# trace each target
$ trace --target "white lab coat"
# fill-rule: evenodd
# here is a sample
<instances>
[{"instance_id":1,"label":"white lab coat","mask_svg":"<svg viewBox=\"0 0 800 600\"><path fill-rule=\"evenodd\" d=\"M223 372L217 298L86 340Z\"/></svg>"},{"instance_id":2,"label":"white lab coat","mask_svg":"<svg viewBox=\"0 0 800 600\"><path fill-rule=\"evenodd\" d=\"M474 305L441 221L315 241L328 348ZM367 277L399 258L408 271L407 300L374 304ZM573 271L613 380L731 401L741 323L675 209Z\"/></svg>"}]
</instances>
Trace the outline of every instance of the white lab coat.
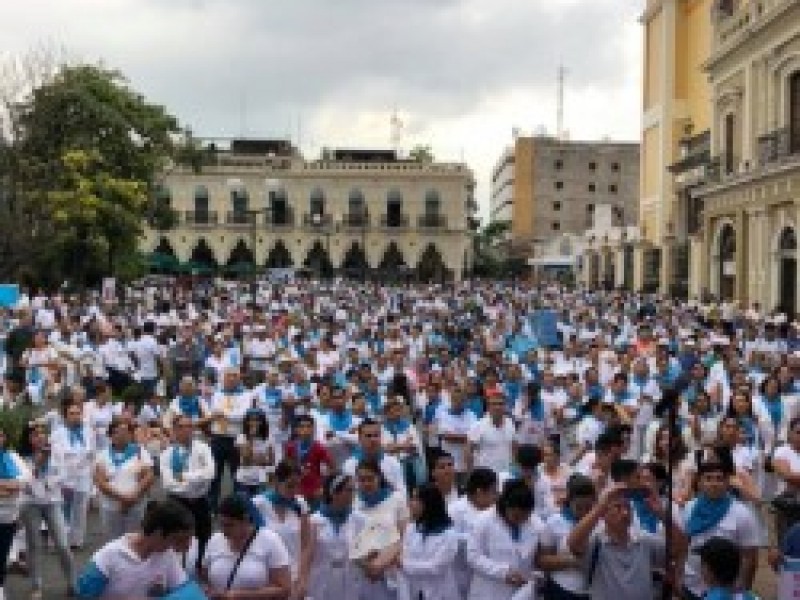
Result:
<instances>
[{"instance_id":1,"label":"white lab coat","mask_svg":"<svg viewBox=\"0 0 800 600\"><path fill-rule=\"evenodd\" d=\"M308 590L308 600L350 600L358 597L363 578L360 568L353 562L349 560L349 549L352 544L356 529L356 523L361 516L355 513L336 531L330 521L319 513L315 513L310 517L315 543Z\"/></svg>"},{"instance_id":2,"label":"white lab coat","mask_svg":"<svg viewBox=\"0 0 800 600\"><path fill-rule=\"evenodd\" d=\"M407 578L411 599L422 598L429 600L460 600L455 571L459 540L459 536L455 529L451 527L441 533L427 536L423 536L414 522L407 526L403 540L402 561L402 572Z\"/></svg>"},{"instance_id":3,"label":"white lab coat","mask_svg":"<svg viewBox=\"0 0 800 600\"><path fill-rule=\"evenodd\" d=\"M448 507L448 512L453 520L455 529L459 536L459 549L456 559L456 579L462 599L467 596L472 576L472 569L467 562L467 552L468 540L473 534L474 527L479 521L480 516L486 512L480 510L472 504L467 496L462 496Z\"/></svg>"},{"instance_id":4,"label":"white lab coat","mask_svg":"<svg viewBox=\"0 0 800 600\"><path fill-rule=\"evenodd\" d=\"M56 429L51 435L52 455L55 462L63 467L63 487L82 493L87 493L92 489L93 479L93 472L96 449L94 432L88 425L81 425L83 442L71 443L69 431L66 427L62 426Z\"/></svg>"},{"instance_id":5,"label":"white lab coat","mask_svg":"<svg viewBox=\"0 0 800 600\"><path fill-rule=\"evenodd\" d=\"M468 562L474 571L468 596L468 600L511 600L516 590L504 581L508 571L514 570L530 577L533 573L533 562L543 528L541 521L535 515L521 527L519 541L514 541L509 527L495 509L491 509L480 517L468 542L467 551Z\"/></svg>"}]
</instances>

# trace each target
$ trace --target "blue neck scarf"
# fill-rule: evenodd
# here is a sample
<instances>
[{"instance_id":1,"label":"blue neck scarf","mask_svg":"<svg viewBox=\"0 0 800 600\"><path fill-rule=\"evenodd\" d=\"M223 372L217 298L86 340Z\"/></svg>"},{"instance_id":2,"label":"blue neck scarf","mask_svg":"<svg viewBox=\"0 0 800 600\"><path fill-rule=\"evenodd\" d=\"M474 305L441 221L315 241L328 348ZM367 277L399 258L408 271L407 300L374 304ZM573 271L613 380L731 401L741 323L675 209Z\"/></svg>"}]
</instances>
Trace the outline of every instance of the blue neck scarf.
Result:
<instances>
[{"instance_id":1,"label":"blue neck scarf","mask_svg":"<svg viewBox=\"0 0 800 600\"><path fill-rule=\"evenodd\" d=\"M521 526L513 524L507 521L505 522L509 529L511 537L514 542L519 542L521 539Z\"/></svg>"},{"instance_id":2,"label":"blue neck scarf","mask_svg":"<svg viewBox=\"0 0 800 600\"><path fill-rule=\"evenodd\" d=\"M648 376L634 376L633 379L633 383L639 387L644 388L649 380Z\"/></svg>"},{"instance_id":3,"label":"blue neck scarf","mask_svg":"<svg viewBox=\"0 0 800 600\"><path fill-rule=\"evenodd\" d=\"M336 534L338 535L342 527L348 520L351 514L351 508L349 507L342 509L335 509L328 505L323 505L320 509L320 514L330 522Z\"/></svg>"},{"instance_id":4,"label":"blue neck scarf","mask_svg":"<svg viewBox=\"0 0 800 600\"><path fill-rule=\"evenodd\" d=\"M392 493L392 489L388 487L381 487L378 491L371 493L359 492L359 497L363 504L368 508L372 508L383 502L390 497Z\"/></svg>"},{"instance_id":5,"label":"blue neck scarf","mask_svg":"<svg viewBox=\"0 0 800 600\"><path fill-rule=\"evenodd\" d=\"M244 388L242 384L238 384L232 388L225 388L223 387L221 391L225 395L236 395L240 394L244 392Z\"/></svg>"},{"instance_id":6,"label":"blue neck scarf","mask_svg":"<svg viewBox=\"0 0 800 600\"><path fill-rule=\"evenodd\" d=\"M424 424L428 425L432 423L435 419L436 413L442 403L441 397L437 396L429 401L425 407L423 414L423 420Z\"/></svg>"},{"instance_id":7,"label":"blue neck scarf","mask_svg":"<svg viewBox=\"0 0 800 600\"><path fill-rule=\"evenodd\" d=\"M172 471L175 476L181 475L186 469L190 453L190 451L178 444L173 445L170 460L170 464Z\"/></svg>"},{"instance_id":8,"label":"blue neck scarf","mask_svg":"<svg viewBox=\"0 0 800 600\"><path fill-rule=\"evenodd\" d=\"M757 429L756 425L754 421L751 417L742 417L738 419L740 424L744 431L746 440L748 445L753 446L756 442L757 433Z\"/></svg>"},{"instance_id":9,"label":"blue neck scarf","mask_svg":"<svg viewBox=\"0 0 800 600\"><path fill-rule=\"evenodd\" d=\"M718 499L713 500L701 493L697 497L686 524L686 533L691 537L704 533L716 527L727 514L733 501L732 497L728 495Z\"/></svg>"},{"instance_id":10,"label":"blue neck scarf","mask_svg":"<svg viewBox=\"0 0 800 600\"><path fill-rule=\"evenodd\" d=\"M529 410L530 417L535 421L539 421L540 422L544 421L545 415L545 410L544 403L540 397L536 398L530 403Z\"/></svg>"},{"instance_id":11,"label":"blue neck scarf","mask_svg":"<svg viewBox=\"0 0 800 600\"><path fill-rule=\"evenodd\" d=\"M290 510L299 516L302 511L299 503L296 498L287 498L279 494L275 490L264 494L266 498L275 508L281 508Z\"/></svg>"},{"instance_id":12,"label":"blue neck scarf","mask_svg":"<svg viewBox=\"0 0 800 600\"><path fill-rule=\"evenodd\" d=\"M424 538L435 535L439 535L447 530L452 526L452 522L448 523L442 524L432 527L425 527L421 525L417 525L418 529Z\"/></svg>"},{"instance_id":13,"label":"blue neck scarf","mask_svg":"<svg viewBox=\"0 0 800 600\"><path fill-rule=\"evenodd\" d=\"M375 390L376 391L367 391L365 394L365 399L370 409L374 413L379 413L381 410L381 397L379 391Z\"/></svg>"},{"instance_id":14,"label":"blue neck scarf","mask_svg":"<svg viewBox=\"0 0 800 600\"><path fill-rule=\"evenodd\" d=\"M82 424L78 425L73 425L68 427L70 445L72 446L85 444L83 432L83 425Z\"/></svg>"},{"instance_id":15,"label":"blue neck scarf","mask_svg":"<svg viewBox=\"0 0 800 600\"><path fill-rule=\"evenodd\" d=\"M192 418L197 418L201 417L200 403L198 396L184 396L182 395L178 397L179 407L181 413Z\"/></svg>"},{"instance_id":16,"label":"blue neck scarf","mask_svg":"<svg viewBox=\"0 0 800 600\"><path fill-rule=\"evenodd\" d=\"M7 449L3 448L0 452L0 479L7 480L17 479L20 475L19 468L11 455Z\"/></svg>"},{"instance_id":17,"label":"blue neck scarf","mask_svg":"<svg viewBox=\"0 0 800 600\"><path fill-rule=\"evenodd\" d=\"M773 397L764 396L764 404L768 412L774 427L778 429L783 419L783 403L780 395Z\"/></svg>"},{"instance_id":18,"label":"blue neck scarf","mask_svg":"<svg viewBox=\"0 0 800 600\"><path fill-rule=\"evenodd\" d=\"M639 490L635 490L626 494L630 501L638 519L640 525L646 532L654 534L658 531L659 518L652 511L646 501L646 494Z\"/></svg>"},{"instance_id":19,"label":"blue neck scarf","mask_svg":"<svg viewBox=\"0 0 800 600\"><path fill-rule=\"evenodd\" d=\"M276 388L269 387L264 389L264 397L267 403L270 407L274 408L278 407L281 403L282 399L282 394L280 389Z\"/></svg>"},{"instance_id":20,"label":"blue neck scarf","mask_svg":"<svg viewBox=\"0 0 800 600\"><path fill-rule=\"evenodd\" d=\"M109 453L112 464L115 468L119 468L126 462L139 454L139 448L137 444L133 443L129 443L123 450L122 452L115 451L113 447L109 447Z\"/></svg>"},{"instance_id":21,"label":"blue neck scarf","mask_svg":"<svg viewBox=\"0 0 800 600\"><path fill-rule=\"evenodd\" d=\"M457 409L451 406L448 411L450 415L459 417L463 415L467 409L464 403L462 403L460 407Z\"/></svg>"},{"instance_id":22,"label":"blue neck scarf","mask_svg":"<svg viewBox=\"0 0 800 600\"><path fill-rule=\"evenodd\" d=\"M577 517L569 506L564 506L561 511L561 515L564 519L566 521L572 525L575 525L577 522Z\"/></svg>"},{"instance_id":23,"label":"blue neck scarf","mask_svg":"<svg viewBox=\"0 0 800 600\"><path fill-rule=\"evenodd\" d=\"M357 463L367 457L363 450L362 446L358 446L353 449L352 456L356 459ZM380 463L383 459L384 455L383 451L380 451L376 456L375 454L374 459Z\"/></svg>"},{"instance_id":24,"label":"blue neck scarf","mask_svg":"<svg viewBox=\"0 0 800 600\"><path fill-rule=\"evenodd\" d=\"M398 418L400 419L388 420L384 421L384 426L391 435L396 436L404 434L410 428L411 424L409 420L405 418Z\"/></svg>"},{"instance_id":25,"label":"blue neck scarf","mask_svg":"<svg viewBox=\"0 0 800 600\"><path fill-rule=\"evenodd\" d=\"M313 440L308 441L302 440L297 440L296 443L297 458L300 464L304 464L312 448Z\"/></svg>"},{"instance_id":26,"label":"blue neck scarf","mask_svg":"<svg viewBox=\"0 0 800 600\"><path fill-rule=\"evenodd\" d=\"M334 411L329 412L329 423L332 429L337 432L344 432L349 431L352 426L352 412L346 409L340 412Z\"/></svg>"}]
</instances>

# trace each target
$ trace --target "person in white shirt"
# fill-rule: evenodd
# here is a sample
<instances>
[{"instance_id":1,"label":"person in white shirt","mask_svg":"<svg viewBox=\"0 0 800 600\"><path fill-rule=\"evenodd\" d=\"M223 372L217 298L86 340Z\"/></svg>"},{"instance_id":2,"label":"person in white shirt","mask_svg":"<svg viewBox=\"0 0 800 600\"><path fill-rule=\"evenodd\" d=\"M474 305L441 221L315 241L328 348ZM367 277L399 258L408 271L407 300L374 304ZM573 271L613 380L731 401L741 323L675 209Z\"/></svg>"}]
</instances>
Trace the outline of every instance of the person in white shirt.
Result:
<instances>
[{"instance_id":1,"label":"person in white shirt","mask_svg":"<svg viewBox=\"0 0 800 600\"><path fill-rule=\"evenodd\" d=\"M53 541L67 582L74 582L76 574L73 557L69 548L63 510L63 504L61 486L62 468L52 459L46 425L39 422L31 422L24 427L19 451L31 474L31 479L22 491L20 520L24 528L29 575L32 583L32 600L40 599L43 582L42 577L42 563L44 551L41 545L41 536L40 525L44 522Z\"/></svg>"},{"instance_id":2,"label":"person in white shirt","mask_svg":"<svg viewBox=\"0 0 800 600\"><path fill-rule=\"evenodd\" d=\"M133 431L130 422L118 420L111 423L108 428L108 435L111 441L110 445L99 453L94 472L94 481L100 493L101 514L104 530L111 539L116 538L126 533L131 533L137 529L144 514L144 502L154 481L153 463L149 453L133 442Z\"/></svg>"},{"instance_id":3,"label":"person in white shirt","mask_svg":"<svg viewBox=\"0 0 800 600\"><path fill-rule=\"evenodd\" d=\"M533 599L532 567L543 531L543 523L533 515L534 499L529 487L521 481L511 481L503 489L495 507L480 516L468 541L467 550L468 562L474 571L467 600L510 600L523 586L527 586L528 597Z\"/></svg>"},{"instance_id":4,"label":"person in white shirt","mask_svg":"<svg viewBox=\"0 0 800 600\"><path fill-rule=\"evenodd\" d=\"M109 442L108 433L108 427L118 411L113 402L111 387L106 383L102 381L98 381L95 385L95 398L85 403L83 412L85 421L89 426L93 432L94 438L94 443L97 450L103 450L107 447Z\"/></svg>"},{"instance_id":5,"label":"person in white shirt","mask_svg":"<svg viewBox=\"0 0 800 600\"><path fill-rule=\"evenodd\" d=\"M147 395L151 395L155 392L158 381L160 364L165 355L164 350L154 337L155 325L151 320L145 323L140 331L134 329L134 340L128 343L127 349L137 361L136 377Z\"/></svg>"},{"instance_id":6,"label":"person in white shirt","mask_svg":"<svg viewBox=\"0 0 800 600\"><path fill-rule=\"evenodd\" d=\"M467 468L466 454L468 443L468 433L477 421L475 414L465 406L466 397L462 387L456 386L451 391L449 408L443 408L436 413L436 426L442 450L452 456L458 478L463 482L466 478L468 473Z\"/></svg>"},{"instance_id":7,"label":"person in white shirt","mask_svg":"<svg viewBox=\"0 0 800 600\"><path fill-rule=\"evenodd\" d=\"M200 557L211 534L211 512L207 496L215 471L214 459L208 444L193 437L193 423L189 417L180 415L173 420L173 444L161 454L159 471L164 489L169 496L187 508L194 517L195 532L200 548Z\"/></svg>"},{"instance_id":8,"label":"person in white shirt","mask_svg":"<svg viewBox=\"0 0 800 600\"><path fill-rule=\"evenodd\" d=\"M311 515L312 540L312 559L310 575L309 596L314 599L323 597L327 600L349 600L359 598L362 575L355 562L350 560L349 555L350 549L353 545L359 516L353 512L353 505L355 485L352 477L340 473L328 477L323 488L323 504L318 512Z\"/></svg>"},{"instance_id":9,"label":"person in white shirt","mask_svg":"<svg viewBox=\"0 0 800 600\"><path fill-rule=\"evenodd\" d=\"M456 577L456 560L459 543L459 536L448 513L444 497L436 485L426 484L416 490L410 501L413 522L409 523L406 527L400 559L401 568L408 584L409 598L435 598L439 600L461 600Z\"/></svg>"},{"instance_id":10,"label":"person in white shirt","mask_svg":"<svg viewBox=\"0 0 800 600\"><path fill-rule=\"evenodd\" d=\"M94 433L83 420L83 406L69 399L62 407L63 424L54 430L51 435L52 455L55 462L63 467L63 492L71 545L73 549L80 549L84 542L86 530L86 520L89 498L93 483L92 479L96 450Z\"/></svg>"},{"instance_id":11,"label":"person in white shirt","mask_svg":"<svg viewBox=\"0 0 800 600\"><path fill-rule=\"evenodd\" d=\"M133 375L135 371L135 366L122 340L123 336L122 328L118 326L105 332L105 340L98 351L107 371L109 384L116 395L120 395L123 391L133 383Z\"/></svg>"},{"instance_id":12,"label":"person in white shirt","mask_svg":"<svg viewBox=\"0 0 800 600\"><path fill-rule=\"evenodd\" d=\"M221 531L213 535L209 541L202 561L201 578L206 584L206 592L213 598L247 597L252 598L277 598L288 597L291 592L290 561L289 553L280 537L268 527L256 527L250 522L248 502L241 496L233 495L222 500L219 511Z\"/></svg>"},{"instance_id":13,"label":"person in white shirt","mask_svg":"<svg viewBox=\"0 0 800 600\"><path fill-rule=\"evenodd\" d=\"M506 404L502 395L496 394L487 399L487 414L473 425L468 434L469 444L467 454L468 468L479 467L488 467L500 473L509 469L513 460L515 429L513 421L506 413Z\"/></svg>"},{"instance_id":14,"label":"person in white shirt","mask_svg":"<svg viewBox=\"0 0 800 600\"><path fill-rule=\"evenodd\" d=\"M572 554L567 546L567 540L570 533L579 520L586 516L597 501L597 497L594 484L590 479L580 475L576 475L569 479L565 504L559 512L550 515L545 524L546 528L537 557L536 567L548 574L545 597L564 598L588 598L588 593L585 575L582 570L582 562Z\"/></svg>"},{"instance_id":15,"label":"person in white shirt","mask_svg":"<svg viewBox=\"0 0 800 600\"><path fill-rule=\"evenodd\" d=\"M190 585L180 563L179 554L187 550L191 542L194 523L191 514L182 506L172 500L149 503L139 531L113 540L96 552L77 578L76 591L80 598L107 600L118 600L124 598L153 598L162 597L186 585Z\"/></svg>"},{"instance_id":16,"label":"person in white shirt","mask_svg":"<svg viewBox=\"0 0 800 600\"><path fill-rule=\"evenodd\" d=\"M359 444L351 457L347 459L342 467L342 471L352 477L356 476L356 469L360 461L366 458L372 458L378 461L383 475L394 489L400 491L405 495L406 491L404 472L400 462L393 456L384 453L382 447L381 424L371 419L364 419L358 427L358 434Z\"/></svg>"},{"instance_id":17,"label":"person in white shirt","mask_svg":"<svg viewBox=\"0 0 800 600\"><path fill-rule=\"evenodd\" d=\"M234 367L224 368L221 389L214 394L209 405L211 416L211 433L210 444L215 462L215 476L209 493L212 510L216 507L219 497L221 482L227 465L232 479L234 479L239 462L235 444L237 437L242 431L242 424L246 413L253 405L253 392L242 387L240 370Z\"/></svg>"},{"instance_id":18,"label":"person in white shirt","mask_svg":"<svg viewBox=\"0 0 800 600\"><path fill-rule=\"evenodd\" d=\"M260 493L267 482L267 473L274 471L275 459L275 452L270 440L270 433L266 417L260 409L251 409L246 413L243 425L243 431L236 440L236 445L240 459L240 465L236 472L236 487L251 497Z\"/></svg>"},{"instance_id":19,"label":"person in white shirt","mask_svg":"<svg viewBox=\"0 0 800 600\"><path fill-rule=\"evenodd\" d=\"M455 528L459 535L459 551L456 561L456 577L461 597L466 598L472 576L472 570L467 561L467 545L481 514L493 507L497 501L498 491L498 476L492 469L478 467L469 474L465 488L465 494L453 502L448 507L448 511L454 523Z\"/></svg>"},{"instance_id":20,"label":"person in white shirt","mask_svg":"<svg viewBox=\"0 0 800 600\"><path fill-rule=\"evenodd\" d=\"M6 432L0 428L0 598L4 598L4 589L8 559L17 526L21 493L31 479L31 475L27 466L17 453L8 448Z\"/></svg>"}]
</instances>

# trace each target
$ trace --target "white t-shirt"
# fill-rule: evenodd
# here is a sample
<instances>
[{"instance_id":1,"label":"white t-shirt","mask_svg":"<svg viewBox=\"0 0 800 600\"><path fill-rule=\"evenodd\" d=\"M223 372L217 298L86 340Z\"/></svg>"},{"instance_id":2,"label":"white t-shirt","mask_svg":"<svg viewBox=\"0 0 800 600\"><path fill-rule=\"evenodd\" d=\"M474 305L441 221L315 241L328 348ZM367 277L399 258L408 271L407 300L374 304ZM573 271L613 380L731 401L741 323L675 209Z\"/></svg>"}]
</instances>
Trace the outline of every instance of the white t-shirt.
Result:
<instances>
[{"instance_id":1,"label":"white t-shirt","mask_svg":"<svg viewBox=\"0 0 800 600\"><path fill-rule=\"evenodd\" d=\"M144 560L130 548L129 537L126 535L108 543L94 554L92 562L107 579L107 584L100 598L105 599L134 598L147 598L152 587L159 585L168 590L177 588L186 581L186 575L181 567L178 555L170 549L162 553L154 553Z\"/></svg>"},{"instance_id":2,"label":"white t-shirt","mask_svg":"<svg viewBox=\"0 0 800 600\"><path fill-rule=\"evenodd\" d=\"M486 415L471 427L468 436L470 443L476 448L474 464L475 467L488 467L499 473L508 470L513 461L512 452L512 444L515 434L515 428L512 420L506 416L500 427L495 426L490 416Z\"/></svg>"},{"instance_id":3,"label":"white t-shirt","mask_svg":"<svg viewBox=\"0 0 800 600\"><path fill-rule=\"evenodd\" d=\"M800 453L796 452L789 444L784 444L776 449L773 455L773 461L778 460L786 462L793 475L800 474ZM787 483L781 478L777 492L778 494L782 493L786 491L788 487Z\"/></svg>"},{"instance_id":4,"label":"white t-shirt","mask_svg":"<svg viewBox=\"0 0 800 600\"><path fill-rule=\"evenodd\" d=\"M97 465L102 466L109 478L108 482L111 488L122 494L132 494L136 489L139 481L140 475L144 469L152 468L153 460L149 452L142 448L138 448L138 452L120 464L115 465L112 456L113 448L110 446L100 453L97 459ZM107 510L119 510L119 502L103 494L100 494L100 501L103 508ZM143 497L140 502L144 501Z\"/></svg>"},{"instance_id":5,"label":"white t-shirt","mask_svg":"<svg viewBox=\"0 0 800 600\"><path fill-rule=\"evenodd\" d=\"M163 350L152 335L143 335L137 340L129 342L128 348L135 356L138 362L138 374L143 379L154 379L158 377L158 358L163 355Z\"/></svg>"},{"instance_id":6,"label":"white t-shirt","mask_svg":"<svg viewBox=\"0 0 800 600\"><path fill-rule=\"evenodd\" d=\"M288 567L290 562L287 549L280 537L268 529L263 527L259 529L243 557L233 578L230 589L249 590L261 588L268 584L270 570ZM233 568L241 553L231 550L228 540L220 531L210 538L203 559L203 565L206 570L211 590L218 592L225 591Z\"/></svg>"},{"instance_id":7,"label":"white t-shirt","mask_svg":"<svg viewBox=\"0 0 800 600\"><path fill-rule=\"evenodd\" d=\"M745 505L738 501L733 501L727 513L716 526L709 530L692 537L689 543L689 552L685 563L684 584L695 596L702 597L707 590L702 581L700 569L700 556L693 551L700 547L709 539L713 537L721 537L735 543L742 549L755 548L759 546L762 536L752 511ZM680 527L685 530L688 519L696 500L688 502L680 516Z\"/></svg>"}]
</instances>

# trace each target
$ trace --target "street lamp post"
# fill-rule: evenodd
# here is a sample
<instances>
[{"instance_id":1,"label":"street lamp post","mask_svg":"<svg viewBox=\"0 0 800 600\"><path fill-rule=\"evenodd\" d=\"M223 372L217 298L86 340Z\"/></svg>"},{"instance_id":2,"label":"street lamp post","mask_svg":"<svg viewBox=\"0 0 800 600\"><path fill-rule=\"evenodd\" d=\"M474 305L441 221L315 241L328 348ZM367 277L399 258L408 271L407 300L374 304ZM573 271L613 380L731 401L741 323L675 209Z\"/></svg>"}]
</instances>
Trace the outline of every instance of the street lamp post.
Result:
<instances>
[{"instance_id":1,"label":"street lamp post","mask_svg":"<svg viewBox=\"0 0 800 600\"><path fill-rule=\"evenodd\" d=\"M364 259L362 263L362 283L366 285L368 261L367 256L366 237L369 215L367 207L365 203L362 210L361 245L364 256Z\"/></svg>"}]
</instances>

